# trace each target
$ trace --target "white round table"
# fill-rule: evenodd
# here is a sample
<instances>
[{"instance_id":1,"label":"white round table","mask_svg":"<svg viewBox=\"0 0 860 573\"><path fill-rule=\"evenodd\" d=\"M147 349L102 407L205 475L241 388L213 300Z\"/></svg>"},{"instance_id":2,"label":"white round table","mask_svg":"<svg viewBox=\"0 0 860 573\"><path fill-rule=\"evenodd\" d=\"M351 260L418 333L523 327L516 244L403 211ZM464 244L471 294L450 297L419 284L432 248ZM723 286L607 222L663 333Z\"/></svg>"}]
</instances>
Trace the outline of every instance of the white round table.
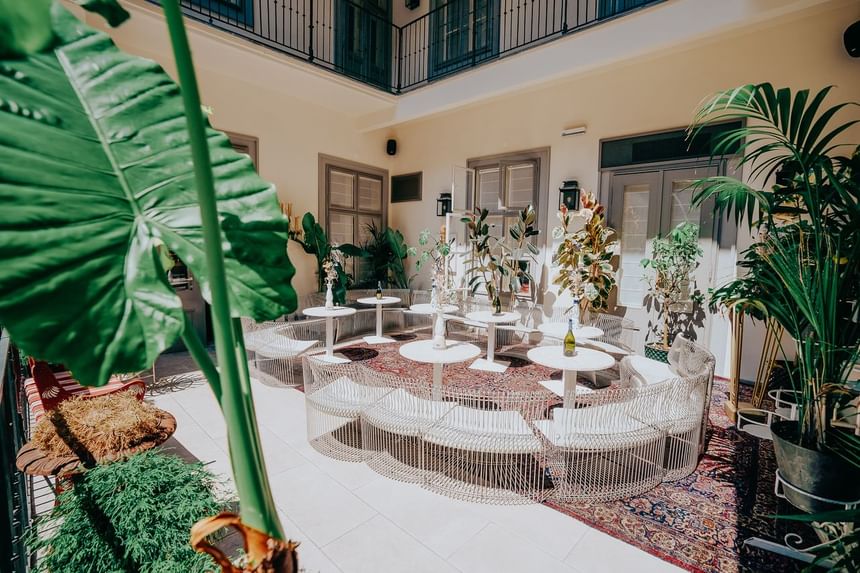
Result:
<instances>
[{"instance_id":1,"label":"white round table","mask_svg":"<svg viewBox=\"0 0 860 573\"><path fill-rule=\"evenodd\" d=\"M383 306L394 304L401 302L401 298L390 296L384 296L378 299L374 297L357 298L357 303L368 305L376 305L376 332L375 336L367 336L363 337L364 341L369 344L381 344L395 342L393 339L382 336L383 324Z\"/></svg>"},{"instance_id":2,"label":"white round table","mask_svg":"<svg viewBox=\"0 0 860 573\"><path fill-rule=\"evenodd\" d=\"M322 307L313 307L305 309L301 312L305 315L312 317L322 317L326 319L326 341L325 354L319 358L330 363L347 363L352 361L347 358L333 355L334 335L333 326L334 318L349 316L356 313L355 308L343 307L336 307L329 309Z\"/></svg>"},{"instance_id":3,"label":"white round table","mask_svg":"<svg viewBox=\"0 0 860 573\"><path fill-rule=\"evenodd\" d=\"M544 346L533 348L527 352L528 360L547 367L561 369L563 373L563 385L561 394L565 408L570 408L575 405L577 372L602 370L610 368L614 365L615 359L607 353L591 349L577 347L574 356L566 357L563 353L563 346ZM558 384L553 381L541 382L543 386L557 394L559 389Z\"/></svg>"},{"instance_id":4,"label":"white round table","mask_svg":"<svg viewBox=\"0 0 860 573\"><path fill-rule=\"evenodd\" d=\"M429 303L421 303L417 304L410 305L410 311L420 314L432 315L436 314L437 310L435 306ZM460 309L456 305L450 304L441 304L442 312L447 314L456 312Z\"/></svg>"},{"instance_id":5,"label":"white round table","mask_svg":"<svg viewBox=\"0 0 860 573\"><path fill-rule=\"evenodd\" d=\"M497 372L505 372L510 363L508 362L495 362L494 358L496 333L496 324L514 323L521 318L520 313L510 312L503 312L499 314L495 314L490 311L477 311L466 314L466 318L473 321L487 324L487 354L486 359L480 359L475 361L470 368L479 370Z\"/></svg>"},{"instance_id":6,"label":"white round table","mask_svg":"<svg viewBox=\"0 0 860 573\"><path fill-rule=\"evenodd\" d=\"M567 322L549 322L538 325L538 330L546 336L552 338L563 340L567 333L568 329ZM574 335L577 340L584 339L593 339L604 335L603 329L591 326L583 326L581 325L573 330Z\"/></svg>"},{"instance_id":7,"label":"white round table","mask_svg":"<svg viewBox=\"0 0 860 573\"><path fill-rule=\"evenodd\" d=\"M462 341L446 340L446 349L434 349L432 339L406 343L399 348L399 353L405 358L418 362L433 364L433 377L432 396L435 401L441 399L443 365L447 364L463 362L479 356L481 351L478 346Z\"/></svg>"}]
</instances>

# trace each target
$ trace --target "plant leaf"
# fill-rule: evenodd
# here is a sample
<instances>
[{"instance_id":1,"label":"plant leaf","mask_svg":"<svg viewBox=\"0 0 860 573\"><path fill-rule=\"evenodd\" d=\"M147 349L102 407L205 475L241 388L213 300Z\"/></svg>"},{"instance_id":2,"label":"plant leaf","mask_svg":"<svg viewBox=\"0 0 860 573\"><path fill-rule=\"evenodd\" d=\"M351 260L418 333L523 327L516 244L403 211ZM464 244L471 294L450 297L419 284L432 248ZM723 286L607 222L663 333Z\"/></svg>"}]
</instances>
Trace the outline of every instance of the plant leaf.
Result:
<instances>
[{"instance_id":1,"label":"plant leaf","mask_svg":"<svg viewBox=\"0 0 860 573\"><path fill-rule=\"evenodd\" d=\"M0 57L23 55L40 51L46 48L53 38L50 13L51 0L0 0Z\"/></svg>"},{"instance_id":2,"label":"plant leaf","mask_svg":"<svg viewBox=\"0 0 860 573\"><path fill-rule=\"evenodd\" d=\"M49 50L20 59L0 60L0 68L12 72L0 74L0 165L0 262L0 319L23 351L46 360L65 363L83 384L102 385L112 373L146 369L178 337L184 321L181 300L169 286L157 248L167 246L191 269L205 298L209 297L208 275L186 123L178 86L155 63L121 53L106 35L84 26L57 3L51 8L55 42ZM263 321L295 310L297 298L290 282L295 271L286 254L287 221L281 214L273 187L257 176L248 157L235 153L225 135L207 130L215 178L232 312Z\"/></svg>"}]
</instances>

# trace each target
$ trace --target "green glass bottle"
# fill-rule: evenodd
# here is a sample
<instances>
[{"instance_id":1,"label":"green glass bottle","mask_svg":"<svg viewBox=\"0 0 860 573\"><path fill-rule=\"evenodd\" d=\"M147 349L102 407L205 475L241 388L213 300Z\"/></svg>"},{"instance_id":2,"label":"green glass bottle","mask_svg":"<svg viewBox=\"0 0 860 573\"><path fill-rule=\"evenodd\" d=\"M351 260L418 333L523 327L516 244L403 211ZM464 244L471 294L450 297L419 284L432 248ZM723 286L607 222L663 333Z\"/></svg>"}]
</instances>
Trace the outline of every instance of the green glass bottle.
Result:
<instances>
[{"instance_id":1,"label":"green glass bottle","mask_svg":"<svg viewBox=\"0 0 860 573\"><path fill-rule=\"evenodd\" d=\"M564 338L563 343L563 354L567 357L571 357L575 355L576 347L576 342L575 337L573 333L573 319L571 318L568 322L568 330Z\"/></svg>"},{"instance_id":2,"label":"green glass bottle","mask_svg":"<svg viewBox=\"0 0 860 573\"><path fill-rule=\"evenodd\" d=\"M382 299L383 295L382 290L381 281L378 281L376 292L375 297L376 295L376 299Z\"/></svg>"}]
</instances>

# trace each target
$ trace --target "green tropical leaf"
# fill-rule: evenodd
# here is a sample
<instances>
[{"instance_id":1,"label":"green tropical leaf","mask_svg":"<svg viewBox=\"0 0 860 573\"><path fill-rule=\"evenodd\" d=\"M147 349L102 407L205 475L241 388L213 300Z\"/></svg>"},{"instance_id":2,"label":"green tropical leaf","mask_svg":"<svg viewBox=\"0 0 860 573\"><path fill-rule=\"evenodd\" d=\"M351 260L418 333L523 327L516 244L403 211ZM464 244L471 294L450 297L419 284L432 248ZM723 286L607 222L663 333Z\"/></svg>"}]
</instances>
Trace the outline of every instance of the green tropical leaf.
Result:
<instances>
[{"instance_id":1,"label":"green tropical leaf","mask_svg":"<svg viewBox=\"0 0 860 573\"><path fill-rule=\"evenodd\" d=\"M0 319L24 352L67 365L85 384L102 385L112 373L145 369L179 336L185 318L180 300L167 281L158 250L166 245L191 269L205 298L209 297L208 275L185 117L178 86L153 62L121 53L106 35L83 25L56 3L52 9L52 28L56 40L49 50L23 58L0 60L0 165L0 261ZM274 188L257 176L248 157L235 153L225 135L208 128L207 132L215 177L231 306L235 315L267 320L295 310L297 298L290 282L295 271L286 254L287 221L280 212Z\"/></svg>"},{"instance_id":2,"label":"green tropical leaf","mask_svg":"<svg viewBox=\"0 0 860 573\"><path fill-rule=\"evenodd\" d=\"M75 0L81 7L88 11L100 14L108 23L112 27L117 27L129 18L130 14L119 4L117 0Z\"/></svg>"},{"instance_id":3,"label":"green tropical leaf","mask_svg":"<svg viewBox=\"0 0 860 573\"><path fill-rule=\"evenodd\" d=\"M46 48L53 38L50 13L51 0L0 0L0 57L23 55L40 51Z\"/></svg>"}]
</instances>

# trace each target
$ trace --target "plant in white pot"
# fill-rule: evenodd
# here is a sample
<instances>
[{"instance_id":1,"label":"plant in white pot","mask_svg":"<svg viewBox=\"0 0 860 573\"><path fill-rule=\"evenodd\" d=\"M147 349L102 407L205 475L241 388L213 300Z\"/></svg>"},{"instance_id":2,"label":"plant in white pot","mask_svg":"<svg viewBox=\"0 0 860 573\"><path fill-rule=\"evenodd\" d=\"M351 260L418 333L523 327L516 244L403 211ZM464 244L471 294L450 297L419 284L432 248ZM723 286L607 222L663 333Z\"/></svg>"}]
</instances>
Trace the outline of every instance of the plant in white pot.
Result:
<instances>
[{"instance_id":1,"label":"plant in white pot","mask_svg":"<svg viewBox=\"0 0 860 573\"><path fill-rule=\"evenodd\" d=\"M744 303L783 326L795 351L794 367L789 372L797 406L797 418L771 424L778 467L784 479L801 490L826 499L857 500L860 496L860 426L842 416L857 402L860 388L848 378L860 355L860 319L858 315L860 285L860 146L851 143L849 156L838 155L838 138L860 119L853 118L833 124L837 114L858 104L850 102L824 107L830 87L813 94L763 84L745 86L717 94L702 105L690 129L693 135L707 125L740 119L746 122L717 136L714 152L719 154L739 152L752 177L775 178L776 184L765 190L728 177L713 177L697 182L696 204L714 197L716 212L732 216L760 233L745 255L748 273L722 288L727 292L742 293ZM808 511L833 510L833 506L786 488L787 499L798 508Z\"/></svg>"},{"instance_id":2,"label":"plant in white pot","mask_svg":"<svg viewBox=\"0 0 860 573\"><path fill-rule=\"evenodd\" d=\"M562 225L553 229L553 238L561 240L554 257L554 261L559 267L558 274L552 282L563 290L569 292L573 299L573 306L569 309L576 325L587 313L595 313L608 310L610 294L616 285L616 272L612 262L619 245L617 232L606 225L604 206L598 203L592 193L583 194L581 201L582 207L578 212L572 213L563 206L558 215ZM583 219L583 227L573 232L572 224L577 217Z\"/></svg>"},{"instance_id":3,"label":"plant in white pot","mask_svg":"<svg viewBox=\"0 0 860 573\"><path fill-rule=\"evenodd\" d=\"M659 336L659 340L646 343L646 357L667 362L667 354L679 326L677 322L678 315L691 313L695 304L701 303L702 297L698 291L690 292L691 276L699 264L698 258L704 253L698 243L699 233L699 225L686 222L678 225L665 236L658 235L652 242L651 257L642 259L640 264L647 270L644 278L649 286L649 294L658 310L661 320L653 331Z\"/></svg>"}]
</instances>

